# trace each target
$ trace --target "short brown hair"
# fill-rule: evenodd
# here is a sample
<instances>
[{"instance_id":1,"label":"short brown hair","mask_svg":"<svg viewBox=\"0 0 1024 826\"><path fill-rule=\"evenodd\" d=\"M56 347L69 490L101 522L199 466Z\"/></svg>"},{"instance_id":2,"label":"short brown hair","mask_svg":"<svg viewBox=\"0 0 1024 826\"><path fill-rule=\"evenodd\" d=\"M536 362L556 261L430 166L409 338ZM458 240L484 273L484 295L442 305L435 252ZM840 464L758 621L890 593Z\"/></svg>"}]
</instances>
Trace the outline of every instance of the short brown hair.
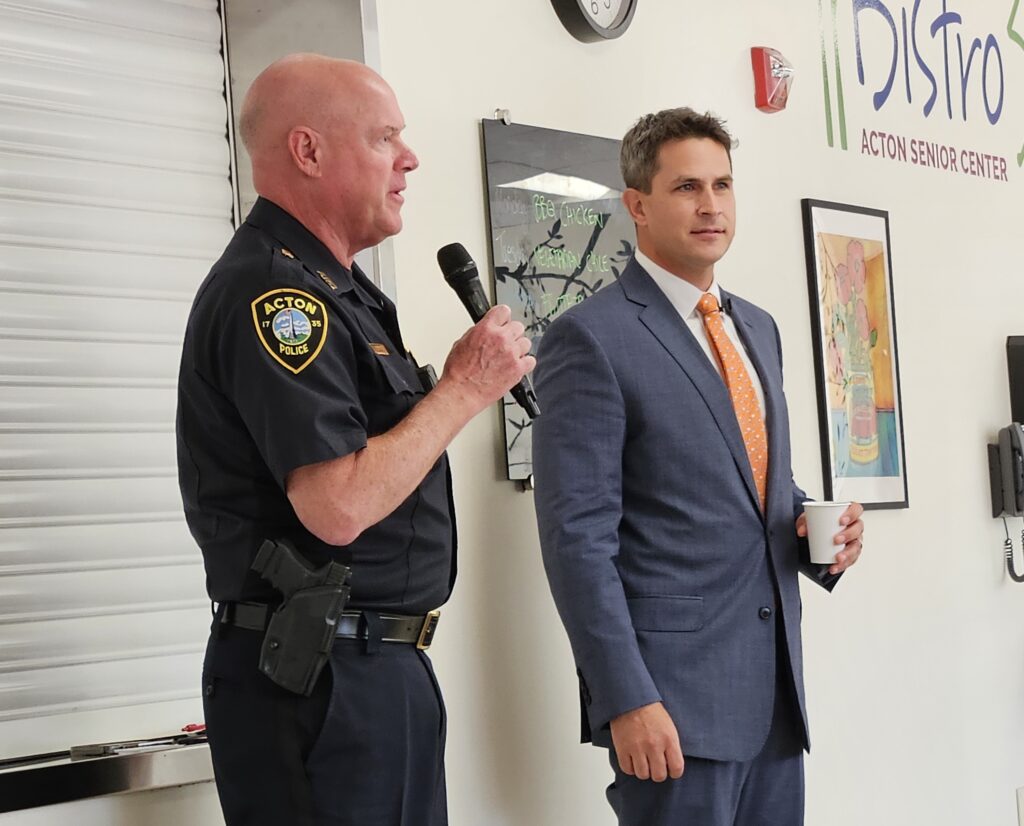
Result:
<instances>
[{"instance_id":1,"label":"short brown hair","mask_svg":"<svg viewBox=\"0 0 1024 826\"><path fill-rule=\"evenodd\" d=\"M626 186L646 193L650 192L653 178L657 170L658 154L662 145L670 141L694 138L707 138L715 141L724 147L731 161L731 148L734 141L724 125L724 121L708 113L701 114L687 107L680 107L642 116L625 135L622 141L620 153L620 170Z\"/></svg>"}]
</instances>

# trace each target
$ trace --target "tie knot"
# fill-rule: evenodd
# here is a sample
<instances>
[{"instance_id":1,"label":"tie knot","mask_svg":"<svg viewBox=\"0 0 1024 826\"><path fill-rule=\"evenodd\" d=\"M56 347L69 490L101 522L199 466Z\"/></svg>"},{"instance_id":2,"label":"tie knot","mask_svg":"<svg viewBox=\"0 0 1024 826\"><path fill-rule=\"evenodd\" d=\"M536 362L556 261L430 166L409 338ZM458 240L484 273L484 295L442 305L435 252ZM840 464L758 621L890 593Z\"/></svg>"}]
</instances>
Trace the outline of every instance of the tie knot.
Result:
<instances>
[{"instance_id":1,"label":"tie knot","mask_svg":"<svg viewBox=\"0 0 1024 826\"><path fill-rule=\"evenodd\" d=\"M715 296L710 293L704 293L701 297L697 305L697 309L703 316L707 316L720 310L719 302Z\"/></svg>"}]
</instances>

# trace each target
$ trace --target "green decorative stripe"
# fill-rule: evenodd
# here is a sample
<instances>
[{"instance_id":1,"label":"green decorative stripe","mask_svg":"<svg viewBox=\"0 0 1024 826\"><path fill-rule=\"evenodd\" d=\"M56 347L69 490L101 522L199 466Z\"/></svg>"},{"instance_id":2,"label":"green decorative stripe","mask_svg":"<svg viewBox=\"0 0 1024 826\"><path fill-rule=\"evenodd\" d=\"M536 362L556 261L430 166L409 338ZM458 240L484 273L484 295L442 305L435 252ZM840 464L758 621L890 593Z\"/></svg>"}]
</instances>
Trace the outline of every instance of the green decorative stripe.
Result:
<instances>
[{"instance_id":1,"label":"green decorative stripe","mask_svg":"<svg viewBox=\"0 0 1024 826\"><path fill-rule=\"evenodd\" d=\"M1008 36L1024 50L1024 37L1014 29L1015 21L1019 8L1020 0L1014 0L1014 2L1007 28Z\"/></svg>"},{"instance_id":2,"label":"green decorative stripe","mask_svg":"<svg viewBox=\"0 0 1024 826\"><path fill-rule=\"evenodd\" d=\"M819 21L821 64L826 121L827 140L829 147L834 147L834 138L830 89L825 40L824 24L822 6L822 0L818 0Z\"/></svg>"},{"instance_id":3,"label":"green decorative stripe","mask_svg":"<svg viewBox=\"0 0 1024 826\"><path fill-rule=\"evenodd\" d=\"M833 27L833 41L836 73L838 117L839 122L841 149L848 150L844 97L838 34L837 0L831 0Z\"/></svg>"}]
</instances>

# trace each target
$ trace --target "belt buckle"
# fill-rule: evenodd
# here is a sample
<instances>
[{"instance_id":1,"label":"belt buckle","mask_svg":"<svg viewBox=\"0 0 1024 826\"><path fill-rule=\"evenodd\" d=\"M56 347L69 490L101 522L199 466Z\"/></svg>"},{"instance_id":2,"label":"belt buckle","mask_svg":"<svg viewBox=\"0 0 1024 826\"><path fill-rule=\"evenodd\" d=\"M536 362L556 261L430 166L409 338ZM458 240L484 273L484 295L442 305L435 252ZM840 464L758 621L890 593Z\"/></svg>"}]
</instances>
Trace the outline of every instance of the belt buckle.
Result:
<instances>
[{"instance_id":1,"label":"belt buckle","mask_svg":"<svg viewBox=\"0 0 1024 826\"><path fill-rule=\"evenodd\" d=\"M420 631L419 637L416 643L416 648L424 651L430 648L439 621L440 613L440 609L434 609L425 615L423 624Z\"/></svg>"}]
</instances>

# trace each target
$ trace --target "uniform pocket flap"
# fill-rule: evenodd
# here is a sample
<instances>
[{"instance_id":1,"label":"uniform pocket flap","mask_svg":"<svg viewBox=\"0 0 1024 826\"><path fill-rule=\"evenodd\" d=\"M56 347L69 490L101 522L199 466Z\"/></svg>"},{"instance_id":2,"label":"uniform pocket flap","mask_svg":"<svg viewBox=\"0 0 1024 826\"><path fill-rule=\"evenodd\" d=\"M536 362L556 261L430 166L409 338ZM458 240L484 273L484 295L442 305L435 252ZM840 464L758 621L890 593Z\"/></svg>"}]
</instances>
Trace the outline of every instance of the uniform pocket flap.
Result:
<instances>
[{"instance_id":1,"label":"uniform pocket flap","mask_svg":"<svg viewBox=\"0 0 1024 826\"><path fill-rule=\"evenodd\" d=\"M687 632L699 630L704 624L703 597L659 595L627 598L628 605L634 628L643 631L668 632Z\"/></svg>"},{"instance_id":2,"label":"uniform pocket flap","mask_svg":"<svg viewBox=\"0 0 1024 826\"><path fill-rule=\"evenodd\" d=\"M421 392L414 369L402 357L395 354L383 355L378 355L378 360L388 384L396 394L413 394Z\"/></svg>"}]
</instances>

